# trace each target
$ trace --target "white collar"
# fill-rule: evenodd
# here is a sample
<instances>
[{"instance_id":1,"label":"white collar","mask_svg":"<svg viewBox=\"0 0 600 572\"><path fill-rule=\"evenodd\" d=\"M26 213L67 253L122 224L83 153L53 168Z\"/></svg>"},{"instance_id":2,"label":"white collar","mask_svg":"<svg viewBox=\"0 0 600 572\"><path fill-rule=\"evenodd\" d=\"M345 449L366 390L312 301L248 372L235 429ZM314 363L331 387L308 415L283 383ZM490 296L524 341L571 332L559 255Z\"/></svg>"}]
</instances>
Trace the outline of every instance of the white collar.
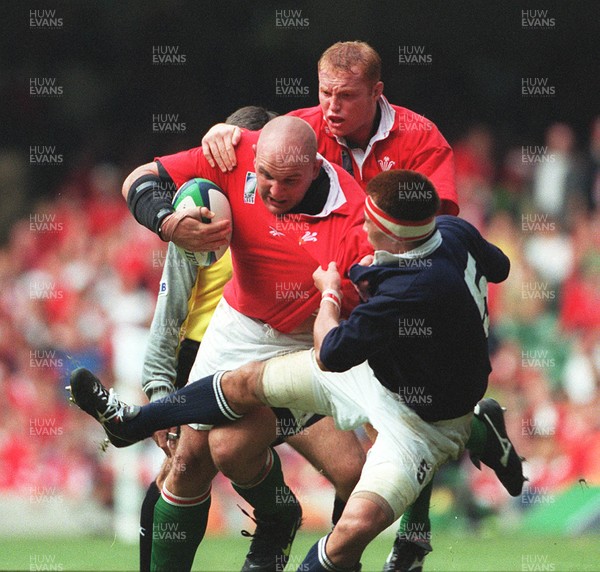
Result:
<instances>
[{"instance_id":1,"label":"white collar","mask_svg":"<svg viewBox=\"0 0 600 572\"><path fill-rule=\"evenodd\" d=\"M321 154L317 153L317 159L322 159L322 167L327 175L330 183L329 188L329 192L325 204L320 212L316 214L297 213L307 217L323 218L328 216L347 202L346 198L340 183L338 175L330 162L324 158Z\"/></svg>"},{"instance_id":2,"label":"white collar","mask_svg":"<svg viewBox=\"0 0 600 572\"><path fill-rule=\"evenodd\" d=\"M383 250L376 250L374 253L374 259L371 266L377 266L395 264L403 265L399 261L406 260L412 260L426 257L434 252L442 243L442 237L440 232L437 229L432 236L423 244L407 252L394 254Z\"/></svg>"}]
</instances>

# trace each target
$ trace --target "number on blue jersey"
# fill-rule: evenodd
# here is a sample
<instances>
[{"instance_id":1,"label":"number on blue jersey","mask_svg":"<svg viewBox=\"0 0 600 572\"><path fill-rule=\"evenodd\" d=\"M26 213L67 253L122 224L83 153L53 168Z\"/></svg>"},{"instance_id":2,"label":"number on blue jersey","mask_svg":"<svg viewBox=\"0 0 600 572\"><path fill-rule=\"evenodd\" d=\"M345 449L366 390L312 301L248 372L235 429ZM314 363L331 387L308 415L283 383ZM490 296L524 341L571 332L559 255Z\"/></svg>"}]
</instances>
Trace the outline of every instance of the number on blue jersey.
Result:
<instances>
[{"instance_id":1,"label":"number on blue jersey","mask_svg":"<svg viewBox=\"0 0 600 572\"><path fill-rule=\"evenodd\" d=\"M489 322L489 317L487 304L488 286L488 282L484 275L480 275L477 281L477 271L476 262L472 255L468 252L467 265L465 271L464 278L470 292L479 310L485 334L488 338Z\"/></svg>"}]
</instances>

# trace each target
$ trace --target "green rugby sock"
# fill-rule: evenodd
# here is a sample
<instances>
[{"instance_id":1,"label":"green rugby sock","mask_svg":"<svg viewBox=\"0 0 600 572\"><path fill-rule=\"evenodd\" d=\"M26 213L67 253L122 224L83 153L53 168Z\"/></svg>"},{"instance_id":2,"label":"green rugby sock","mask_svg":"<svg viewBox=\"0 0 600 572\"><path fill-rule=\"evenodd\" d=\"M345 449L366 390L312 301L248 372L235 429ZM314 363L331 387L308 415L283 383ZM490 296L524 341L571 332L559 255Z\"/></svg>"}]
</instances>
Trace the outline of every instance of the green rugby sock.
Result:
<instances>
[{"instance_id":1,"label":"green rugby sock","mask_svg":"<svg viewBox=\"0 0 600 572\"><path fill-rule=\"evenodd\" d=\"M200 503L190 506L169 504L163 495L173 496L163 488L163 494L156 503L154 513L154 521L152 535L152 545L151 568L152 572L183 572L191 570L197 549L204 536L206 529L211 499L210 490L196 500L204 499ZM178 501L193 500L197 499L178 499Z\"/></svg>"},{"instance_id":2,"label":"green rugby sock","mask_svg":"<svg viewBox=\"0 0 600 572\"><path fill-rule=\"evenodd\" d=\"M411 506L408 507L401 518L397 535L400 537L410 541L420 540L430 541L430 533L431 527L429 517L429 509L431 497L433 481L433 477L422 490L420 494Z\"/></svg>"},{"instance_id":3,"label":"green rugby sock","mask_svg":"<svg viewBox=\"0 0 600 572\"><path fill-rule=\"evenodd\" d=\"M261 517L273 515L282 510L297 502L291 490L285 483L280 460L278 454L270 447L268 458L262 473L258 478L258 482L249 486L240 485L232 482L232 485L235 491L254 508Z\"/></svg>"},{"instance_id":4,"label":"green rugby sock","mask_svg":"<svg viewBox=\"0 0 600 572\"><path fill-rule=\"evenodd\" d=\"M466 444L466 448L473 454L477 456L481 455L484 451L487 438L487 428L484 422L474 416L471 423L471 434Z\"/></svg>"}]
</instances>

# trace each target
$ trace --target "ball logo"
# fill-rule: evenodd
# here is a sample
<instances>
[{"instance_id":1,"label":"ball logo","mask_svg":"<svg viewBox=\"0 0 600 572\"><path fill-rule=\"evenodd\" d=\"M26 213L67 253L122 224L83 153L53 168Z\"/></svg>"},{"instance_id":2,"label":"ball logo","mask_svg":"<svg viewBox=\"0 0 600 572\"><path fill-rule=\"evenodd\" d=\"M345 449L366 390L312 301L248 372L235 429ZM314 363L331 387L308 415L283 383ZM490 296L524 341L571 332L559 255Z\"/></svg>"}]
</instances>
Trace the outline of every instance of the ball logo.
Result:
<instances>
[{"instance_id":1,"label":"ball logo","mask_svg":"<svg viewBox=\"0 0 600 572\"><path fill-rule=\"evenodd\" d=\"M186 209L193 208L197 206L192 196L186 196L182 198L177 207L177 210L181 210Z\"/></svg>"}]
</instances>

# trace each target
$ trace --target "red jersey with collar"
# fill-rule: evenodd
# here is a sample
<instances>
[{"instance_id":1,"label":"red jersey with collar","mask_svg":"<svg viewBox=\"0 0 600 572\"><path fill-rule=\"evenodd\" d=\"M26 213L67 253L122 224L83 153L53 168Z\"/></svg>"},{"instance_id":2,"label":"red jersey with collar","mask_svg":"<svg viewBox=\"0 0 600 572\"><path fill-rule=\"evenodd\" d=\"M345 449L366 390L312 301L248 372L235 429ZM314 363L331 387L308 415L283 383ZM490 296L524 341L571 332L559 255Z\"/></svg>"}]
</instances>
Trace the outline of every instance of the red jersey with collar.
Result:
<instances>
[{"instance_id":1,"label":"red jersey with collar","mask_svg":"<svg viewBox=\"0 0 600 572\"><path fill-rule=\"evenodd\" d=\"M326 216L295 214L275 216L267 210L257 192L252 145L257 141L258 133L244 131L237 149L237 167L231 173L223 173L217 168L210 168L199 147L157 159L162 165L178 187L191 178L204 177L216 183L227 195L232 209L232 232L231 248L233 267L233 279L225 286L224 297L231 306L246 316L260 320L285 333L292 332L318 309L320 294L314 285L312 274L319 264L325 269L330 261L336 261L340 274L344 277L349 268L372 250L362 229L365 194L355 180L340 167L324 162L324 167L330 179L330 193L324 209ZM348 279L343 279L343 308L345 316L358 302L356 291Z\"/></svg>"},{"instance_id":2,"label":"red jersey with collar","mask_svg":"<svg viewBox=\"0 0 600 572\"><path fill-rule=\"evenodd\" d=\"M330 132L320 106L295 110L288 113L306 120L313 128L318 138L318 152L331 162L343 166L343 152L347 153L352 162L354 177L364 190L369 180L382 171L393 169L408 169L416 171L426 176L433 182L442 202L439 214L448 214L457 215L459 211L455 182L455 175L452 149L433 122L406 108L389 104L383 96L381 106L389 106L389 111L394 113L392 128L388 131L381 134L383 138L373 143L372 147L367 150L362 167L358 165L349 149L338 141Z\"/></svg>"}]
</instances>

